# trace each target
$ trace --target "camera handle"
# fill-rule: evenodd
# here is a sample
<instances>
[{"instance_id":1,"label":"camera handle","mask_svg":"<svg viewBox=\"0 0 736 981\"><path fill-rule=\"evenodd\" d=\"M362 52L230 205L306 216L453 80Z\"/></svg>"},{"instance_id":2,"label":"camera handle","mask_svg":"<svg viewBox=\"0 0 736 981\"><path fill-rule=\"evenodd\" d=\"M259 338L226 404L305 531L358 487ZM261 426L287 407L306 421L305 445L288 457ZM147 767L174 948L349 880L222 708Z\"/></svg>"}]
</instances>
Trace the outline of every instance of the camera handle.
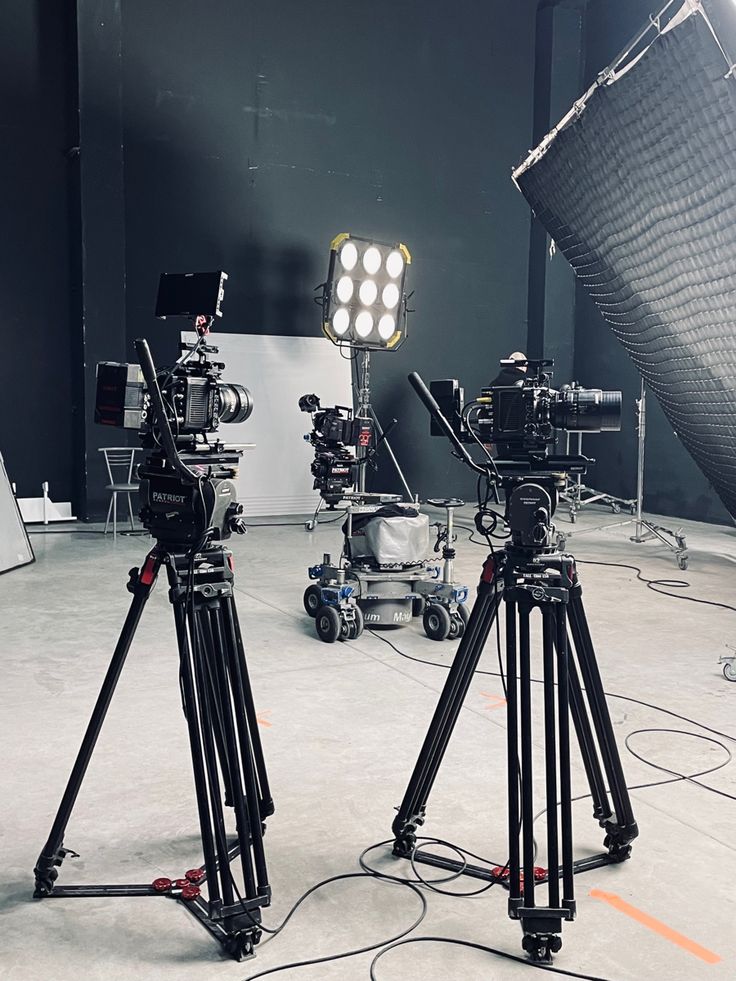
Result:
<instances>
[{"instance_id":1,"label":"camera handle","mask_svg":"<svg viewBox=\"0 0 736 981\"><path fill-rule=\"evenodd\" d=\"M450 441L457 457L474 471L485 476L490 476L492 471L494 478L498 479L498 474L493 461L487 466L483 466L477 463L462 444L434 398L421 377L417 372L411 372L408 376L408 380L432 417Z\"/></svg>"},{"instance_id":2,"label":"camera handle","mask_svg":"<svg viewBox=\"0 0 736 981\"><path fill-rule=\"evenodd\" d=\"M153 410L154 420L159 429L167 459L186 484L197 483L197 477L194 473L182 460L176 447L166 413L160 388L157 381L155 368L147 341L139 338L135 340L135 347L149 392Z\"/></svg>"}]
</instances>

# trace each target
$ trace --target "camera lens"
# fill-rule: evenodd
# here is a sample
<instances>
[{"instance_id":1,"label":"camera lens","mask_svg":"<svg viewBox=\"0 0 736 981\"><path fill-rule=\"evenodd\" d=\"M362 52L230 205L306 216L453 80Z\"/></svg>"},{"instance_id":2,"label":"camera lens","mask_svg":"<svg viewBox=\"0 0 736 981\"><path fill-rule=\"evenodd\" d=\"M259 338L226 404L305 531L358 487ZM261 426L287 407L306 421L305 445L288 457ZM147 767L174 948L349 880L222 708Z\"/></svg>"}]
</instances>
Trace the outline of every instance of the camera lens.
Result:
<instances>
[{"instance_id":1,"label":"camera lens","mask_svg":"<svg viewBox=\"0 0 736 981\"><path fill-rule=\"evenodd\" d=\"M251 394L244 386L236 384L218 383L220 407L219 412L220 421L224 423L241 423L250 417L253 407L253 402Z\"/></svg>"},{"instance_id":2,"label":"camera lens","mask_svg":"<svg viewBox=\"0 0 736 981\"><path fill-rule=\"evenodd\" d=\"M556 393L556 398L551 408L551 421L556 428L576 432L588 432L619 431L621 427L622 403L622 392L594 389L569 389Z\"/></svg>"}]
</instances>

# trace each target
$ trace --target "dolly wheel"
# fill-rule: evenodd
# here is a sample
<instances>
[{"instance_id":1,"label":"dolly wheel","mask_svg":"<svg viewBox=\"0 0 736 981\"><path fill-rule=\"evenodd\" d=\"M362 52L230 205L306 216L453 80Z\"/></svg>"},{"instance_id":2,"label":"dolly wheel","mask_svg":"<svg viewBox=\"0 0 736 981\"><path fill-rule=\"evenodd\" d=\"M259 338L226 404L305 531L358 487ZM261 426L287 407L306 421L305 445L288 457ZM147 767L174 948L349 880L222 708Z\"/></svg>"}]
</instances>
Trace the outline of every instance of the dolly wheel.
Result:
<instances>
[{"instance_id":1,"label":"dolly wheel","mask_svg":"<svg viewBox=\"0 0 736 981\"><path fill-rule=\"evenodd\" d=\"M321 590L319 586L314 584L307 587L304 593L303 600L304 607L306 611L312 618L316 617L317 612L322 605Z\"/></svg>"},{"instance_id":2,"label":"dolly wheel","mask_svg":"<svg viewBox=\"0 0 736 981\"><path fill-rule=\"evenodd\" d=\"M321 640L327 643L334 643L340 637L342 626L341 618L337 610L333 607L324 605L319 608L315 618L315 622L317 633Z\"/></svg>"},{"instance_id":3,"label":"dolly wheel","mask_svg":"<svg viewBox=\"0 0 736 981\"><path fill-rule=\"evenodd\" d=\"M465 626L466 626L469 621L470 615L470 611L465 603L458 603L457 611Z\"/></svg>"},{"instance_id":4,"label":"dolly wheel","mask_svg":"<svg viewBox=\"0 0 736 981\"><path fill-rule=\"evenodd\" d=\"M354 611L355 615L354 620L350 622L350 628L347 640L355 640L362 635L364 628L364 617L360 607L356 606Z\"/></svg>"},{"instance_id":5,"label":"dolly wheel","mask_svg":"<svg viewBox=\"0 0 736 981\"><path fill-rule=\"evenodd\" d=\"M423 615L423 624L426 635L431 639L438 641L442 641L446 639L450 633L451 627L451 619L450 614L446 607L439 603L432 603L427 606Z\"/></svg>"},{"instance_id":6,"label":"dolly wheel","mask_svg":"<svg viewBox=\"0 0 736 981\"><path fill-rule=\"evenodd\" d=\"M736 662L733 660L729 660L724 663L723 670L723 674L726 679L731 682L736 682Z\"/></svg>"}]
</instances>

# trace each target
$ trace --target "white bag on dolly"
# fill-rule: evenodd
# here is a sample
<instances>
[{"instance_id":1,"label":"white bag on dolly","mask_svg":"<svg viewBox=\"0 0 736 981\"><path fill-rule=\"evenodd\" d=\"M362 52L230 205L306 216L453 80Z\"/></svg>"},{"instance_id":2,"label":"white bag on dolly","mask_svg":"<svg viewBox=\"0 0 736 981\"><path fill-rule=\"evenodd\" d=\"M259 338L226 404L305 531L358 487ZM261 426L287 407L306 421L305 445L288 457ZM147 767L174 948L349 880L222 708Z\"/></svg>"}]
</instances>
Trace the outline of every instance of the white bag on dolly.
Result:
<instances>
[{"instance_id":1,"label":"white bag on dolly","mask_svg":"<svg viewBox=\"0 0 736 981\"><path fill-rule=\"evenodd\" d=\"M429 520L428 515L414 512L411 516L401 515L384 517L378 516L371 518L364 528L366 542L378 565L392 565L396 564L409 565L425 561L429 548Z\"/></svg>"}]
</instances>

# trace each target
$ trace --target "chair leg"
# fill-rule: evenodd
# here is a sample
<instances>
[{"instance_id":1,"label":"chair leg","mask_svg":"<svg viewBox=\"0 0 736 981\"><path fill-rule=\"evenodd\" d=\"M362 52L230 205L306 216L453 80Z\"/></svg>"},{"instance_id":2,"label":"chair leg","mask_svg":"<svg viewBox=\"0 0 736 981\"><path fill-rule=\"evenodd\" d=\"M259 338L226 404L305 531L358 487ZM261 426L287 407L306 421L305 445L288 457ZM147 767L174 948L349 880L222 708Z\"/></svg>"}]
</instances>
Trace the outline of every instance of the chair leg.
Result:
<instances>
[{"instance_id":1,"label":"chair leg","mask_svg":"<svg viewBox=\"0 0 736 981\"><path fill-rule=\"evenodd\" d=\"M130 492L127 492L127 498L129 515L130 517L131 531L135 532L134 518L131 499Z\"/></svg>"},{"instance_id":2,"label":"chair leg","mask_svg":"<svg viewBox=\"0 0 736 981\"><path fill-rule=\"evenodd\" d=\"M111 495L107 514L105 527L104 532L105 536L107 534L112 510L113 502L113 495Z\"/></svg>"},{"instance_id":3,"label":"chair leg","mask_svg":"<svg viewBox=\"0 0 736 981\"><path fill-rule=\"evenodd\" d=\"M117 529L117 490L113 494L113 536L114 540L116 539Z\"/></svg>"}]
</instances>

